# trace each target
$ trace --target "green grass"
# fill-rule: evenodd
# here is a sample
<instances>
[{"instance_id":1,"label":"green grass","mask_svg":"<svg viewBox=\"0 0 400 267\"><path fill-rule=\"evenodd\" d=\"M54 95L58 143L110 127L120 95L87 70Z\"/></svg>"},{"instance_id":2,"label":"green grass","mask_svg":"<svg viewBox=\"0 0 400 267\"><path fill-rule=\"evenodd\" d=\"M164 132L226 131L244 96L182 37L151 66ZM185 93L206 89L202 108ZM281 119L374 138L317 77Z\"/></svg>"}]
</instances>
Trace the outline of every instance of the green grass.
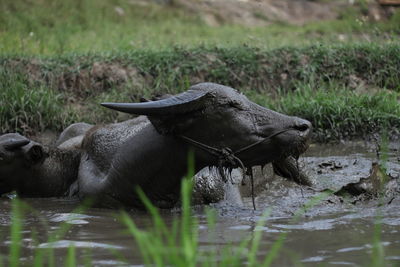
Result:
<instances>
[{"instance_id":1,"label":"green grass","mask_svg":"<svg viewBox=\"0 0 400 267\"><path fill-rule=\"evenodd\" d=\"M0 133L17 131L29 135L48 129L59 131L72 122L106 123L128 118L99 107L98 103L105 101L138 101L141 96L148 98L156 94L174 94L185 90L192 84L205 81L216 82L239 89L258 102L292 115L303 116L312 121L318 135L333 139L357 136L387 127L392 128L398 127L398 109L394 100L385 94L370 93L370 88L387 89L400 93L400 12L396 11L391 18L377 23L363 18L366 8L366 1L360 1L353 7L343 9L338 20L313 22L302 26L291 25L281 22L262 27L250 27L223 23L219 27L207 25L198 14L188 12L178 5L139 4L124 0L42 0L38 1L16 0L12 1L0 1L0 102ZM359 96L352 91L360 87L367 88L363 102L358 101ZM307 102L306 97L314 97L312 90L318 98ZM345 37L344 41L339 41L339 35ZM340 97L329 100L334 94ZM387 106L394 109L389 113ZM329 90L324 90L328 83ZM394 99L399 95L393 94Z\"/></svg>"},{"instance_id":2,"label":"green grass","mask_svg":"<svg viewBox=\"0 0 400 267\"><path fill-rule=\"evenodd\" d=\"M210 48L200 47L191 49L141 50L103 54L75 54L47 57L22 57L6 56L0 57L0 65L4 67L0 74L0 100L2 104L0 110L1 131L19 131L29 133L46 129L60 130L71 122L83 121L91 123L106 123L118 120L127 120L128 116L109 111L101 107L99 103L108 101L119 102L139 101L140 97L149 98L156 94L175 94L185 90L191 85L203 81L215 82L234 87L244 92L251 100L281 112L306 118L312 122L318 138L326 140L368 135L386 128L395 130L399 128L399 107L398 103L400 88L400 45L359 44L357 45L313 46L302 48L288 47L270 50L242 46L231 48Z\"/></svg>"},{"instance_id":3,"label":"green grass","mask_svg":"<svg viewBox=\"0 0 400 267\"><path fill-rule=\"evenodd\" d=\"M48 129L60 130L76 119L73 113L66 110L61 98L60 94L43 84L37 84L31 83L21 74L10 73L6 70L0 70L0 132L15 131L23 132L26 134L32 134L36 131L41 131Z\"/></svg>"},{"instance_id":4,"label":"green grass","mask_svg":"<svg viewBox=\"0 0 400 267\"><path fill-rule=\"evenodd\" d=\"M158 50L139 49L126 52L119 51L106 53L70 54L50 57L32 56L14 56L8 55L0 56L0 66L12 72L28 73L34 80L44 82L50 87L70 92L81 97L95 95L114 87L118 88L135 85L164 93L174 93L187 89L188 85L201 81L212 81L243 89L250 89L268 93L277 89L294 90L298 82L315 83L334 81L346 85L351 84L351 79L358 79L369 85L400 91L400 76L398 70L400 66L400 44L393 44L381 45L369 44L333 45L313 45L300 48L291 46L274 49L261 49L256 47L240 46L225 48L218 47L174 48Z\"/></svg>"},{"instance_id":5,"label":"green grass","mask_svg":"<svg viewBox=\"0 0 400 267\"><path fill-rule=\"evenodd\" d=\"M194 12L189 12L181 8L154 4L141 5L122 0L72 0L68 1L56 0L46 0L36 1L17 0L0 2L0 52L8 54L27 54L56 55L73 52L85 53L90 52L119 51L148 48L157 49L175 46L188 47L209 46L232 47L245 44L250 46L270 49L288 45L307 46L318 43L378 42L383 43L399 41L399 11L388 21L377 22L363 21L359 8L350 8L344 9L340 19L332 21L315 22L300 26L289 25L284 23L277 23L262 27L249 27L224 23L218 27L208 25ZM344 34L346 41L340 41L338 35ZM118 11L123 10L124 15L119 15Z\"/></svg>"},{"instance_id":6,"label":"green grass","mask_svg":"<svg viewBox=\"0 0 400 267\"><path fill-rule=\"evenodd\" d=\"M17 267L19 264L19 260L21 252L22 230L23 226L21 206L16 199L13 203L12 207L12 211L13 217L12 216L11 238L11 243L9 257L9 261L10 267Z\"/></svg>"},{"instance_id":7,"label":"green grass","mask_svg":"<svg viewBox=\"0 0 400 267\"><path fill-rule=\"evenodd\" d=\"M366 136L384 131L388 131L391 135L400 133L395 129L400 129L400 106L399 104L400 94L386 90L380 90L374 93L360 93L341 86L333 85L328 85L315 90L309 85L303 85L298 86L296 91L284 95L274 105L276 110L280 111L286 114L295 115L309 120L312 122L317 139L321 141L325 141L341 139L350 139L358 136Z\"/></svg>"}]
</instances>

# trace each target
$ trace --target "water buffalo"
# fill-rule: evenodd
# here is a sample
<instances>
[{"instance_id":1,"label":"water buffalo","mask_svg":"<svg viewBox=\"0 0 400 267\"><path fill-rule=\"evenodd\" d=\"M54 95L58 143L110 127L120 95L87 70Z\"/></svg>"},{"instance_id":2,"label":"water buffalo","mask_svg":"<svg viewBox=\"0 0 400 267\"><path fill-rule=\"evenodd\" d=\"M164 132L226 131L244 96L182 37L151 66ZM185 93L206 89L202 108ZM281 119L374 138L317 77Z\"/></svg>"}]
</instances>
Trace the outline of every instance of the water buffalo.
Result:
<instances>
[{"instance_id":1,"label":"water buffalo","mask_svg":"<svg viewBox=\"0 0 400 267\"><path fill-rule=\"evenodd\" d=\"M72 124L60 136L55 147L48 148L17 134L5 134L0 137L0 194L15 190L19 195L27 197L42 197L76 195L82 198L95 197L102 206L142 207L141 203L134 189L139 186L156 206L164 208L172 207L178 199L181 179L187 171L188 152L193 150L196 172L207 166L216 166L229 169L240 167L245 168L275 162L279 172L286 172L280 163L290 158L297 157L306 150L311 131L311 124L306 120L281 114L265 108L250 101L242 94L232 88L212 83L201 83L191 87L186 92L160 100L141 103L102 103L103 106L116 110L142 116L121 123L99 126L93 126L83 123Z\"/></svg>"}]
</instances>

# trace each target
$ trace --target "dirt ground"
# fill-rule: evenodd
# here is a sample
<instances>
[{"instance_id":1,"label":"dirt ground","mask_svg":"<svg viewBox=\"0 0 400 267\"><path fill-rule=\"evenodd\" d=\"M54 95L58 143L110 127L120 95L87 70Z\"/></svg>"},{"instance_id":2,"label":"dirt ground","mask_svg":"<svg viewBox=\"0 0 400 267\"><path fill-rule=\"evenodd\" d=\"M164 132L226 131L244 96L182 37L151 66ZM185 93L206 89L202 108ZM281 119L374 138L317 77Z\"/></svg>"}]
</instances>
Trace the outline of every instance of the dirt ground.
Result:
<instances>
[{"instance_id":1,"label":"dirt ground","mask_svg":"<svg viewBox=\"0 0 400 267\"><path fill-rule=\"evenodd\" d=\"M381 7L376 1L372 0L363 1L349 0L321 1L323 0L190 0L166 0L162 1L158 0L156 2L184 8L189 12L200 16L208 25L217 26L227 23L239 24L249 26L264 26L273 23L280 22L297 25L302 25L308 22L324 20L331 20L340 18L347 8L352 7L362 11L367 18L377 21L381 20L390 15L391 7ZM140 2L144 0L132 0Z\"/></svg>"}]
</instances>

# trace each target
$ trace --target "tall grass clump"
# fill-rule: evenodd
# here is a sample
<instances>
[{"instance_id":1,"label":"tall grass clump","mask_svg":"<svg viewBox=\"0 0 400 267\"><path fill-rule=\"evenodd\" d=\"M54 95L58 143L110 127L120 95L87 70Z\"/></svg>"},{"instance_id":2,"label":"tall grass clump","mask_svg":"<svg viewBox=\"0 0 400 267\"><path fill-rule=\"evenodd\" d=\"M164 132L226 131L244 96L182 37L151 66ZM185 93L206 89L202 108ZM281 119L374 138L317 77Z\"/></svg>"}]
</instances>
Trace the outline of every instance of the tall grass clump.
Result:
<instances>
[{"instance_id":1,"label":"tall grass clump","mask_svg":"<svg viewBox=\"0 0 400 267\"><path fill-rule=\"evenodd\" d=\"M398 102L399 93L382 90L375 93L359 93L337 85L327 85L327 88L312 89L310 85L300 85L296 91L282 95L278 103L275 103L276 109L287 114L294 115L310 120L313 124L315 135L323 141L360 136L365 136L385 130L393 131L390 134L399 134L398 130L400 127L400 106Z\"/></svg>"},{"instance_id":2,"label":"tall grass clump","mask_svg":"<svg viewBox=\"0 0 400 267\"><path fill-rule=\"evenodd\" d=\"M12 73L6 70L0 70L0 132L17 131L31 134L37 131L42 131L46 129L60 130L75 118L73 114L67 110L62 100L60 95L53 90L42 84L38 83L30 83L25 75Z\"/></svg>"}]
</instances>

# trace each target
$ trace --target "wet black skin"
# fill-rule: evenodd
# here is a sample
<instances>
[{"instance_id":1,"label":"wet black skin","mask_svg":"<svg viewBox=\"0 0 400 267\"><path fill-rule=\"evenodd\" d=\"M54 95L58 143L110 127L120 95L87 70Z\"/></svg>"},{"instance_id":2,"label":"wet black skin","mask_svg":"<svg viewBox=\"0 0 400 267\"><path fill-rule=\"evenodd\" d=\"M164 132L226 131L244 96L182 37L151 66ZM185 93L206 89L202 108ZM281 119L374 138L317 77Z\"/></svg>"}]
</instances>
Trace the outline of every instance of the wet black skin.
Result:
<instances>
[{"instance_id":1,"label":"wet black skin","mask_svg":"<svg viewBox=\"0 0 400 267\"><path fill-rule=\"evenodd\" d=\"M237 154L246 167L265 164L274 161L282 160L290 155L297 156L305 151L311 132L311 124L306 120L281 114L262 107L250 101L243 95L231 88L211 83L203 83L191 87L187 92L163 100L134 104L125 104L105 103L104 106L125 112L147 116L151 123L144 119L136 126L125 127L124 130L118 130L120 126L116 126L109 131L107 127L90 129L85 133L79 153L80 162L76 165L73 159L66 168L78 170L76 177L64 177L67 183L54 182L51 177L36 178L45 180L59 192L72 190L68 186L75 185L80 198L94 197L105 206L120 206L137 207L141 206L134 189L139 186L157 206L167 208L173 206L179 195L180 181L187 171L187 159L189 151L194 151L197 172L205 166L217 165L217 158L205 151L191 145L180 136L183 136L215 148L230 148L233 152L259 141L256 146ZM0 165L0 179L4 179L3 165ZM267 138L277 132L283 132L270 138ZM10 182L4 180L3 185ZM15 184L6 188L16 187ZM18 149L24 149L25 144ZM39 162L47 162L43 159Z\"/></svg>"},{"instance_id":2,"label":"wet black skin","mask_svg":"<svg viewBox=\"0 0 400 267\"><path fill-rule=\"evenodd\" d=\"M30 140L25 137L15 133L5 134L0 136L0 195L16 190L19 196L26 197L44 197L67 196L73 194L70 191L72 183L77 179L80 154L79 150L62 150L56 149L48 150L40 144Z\"/></svg>"}]
</instances>

